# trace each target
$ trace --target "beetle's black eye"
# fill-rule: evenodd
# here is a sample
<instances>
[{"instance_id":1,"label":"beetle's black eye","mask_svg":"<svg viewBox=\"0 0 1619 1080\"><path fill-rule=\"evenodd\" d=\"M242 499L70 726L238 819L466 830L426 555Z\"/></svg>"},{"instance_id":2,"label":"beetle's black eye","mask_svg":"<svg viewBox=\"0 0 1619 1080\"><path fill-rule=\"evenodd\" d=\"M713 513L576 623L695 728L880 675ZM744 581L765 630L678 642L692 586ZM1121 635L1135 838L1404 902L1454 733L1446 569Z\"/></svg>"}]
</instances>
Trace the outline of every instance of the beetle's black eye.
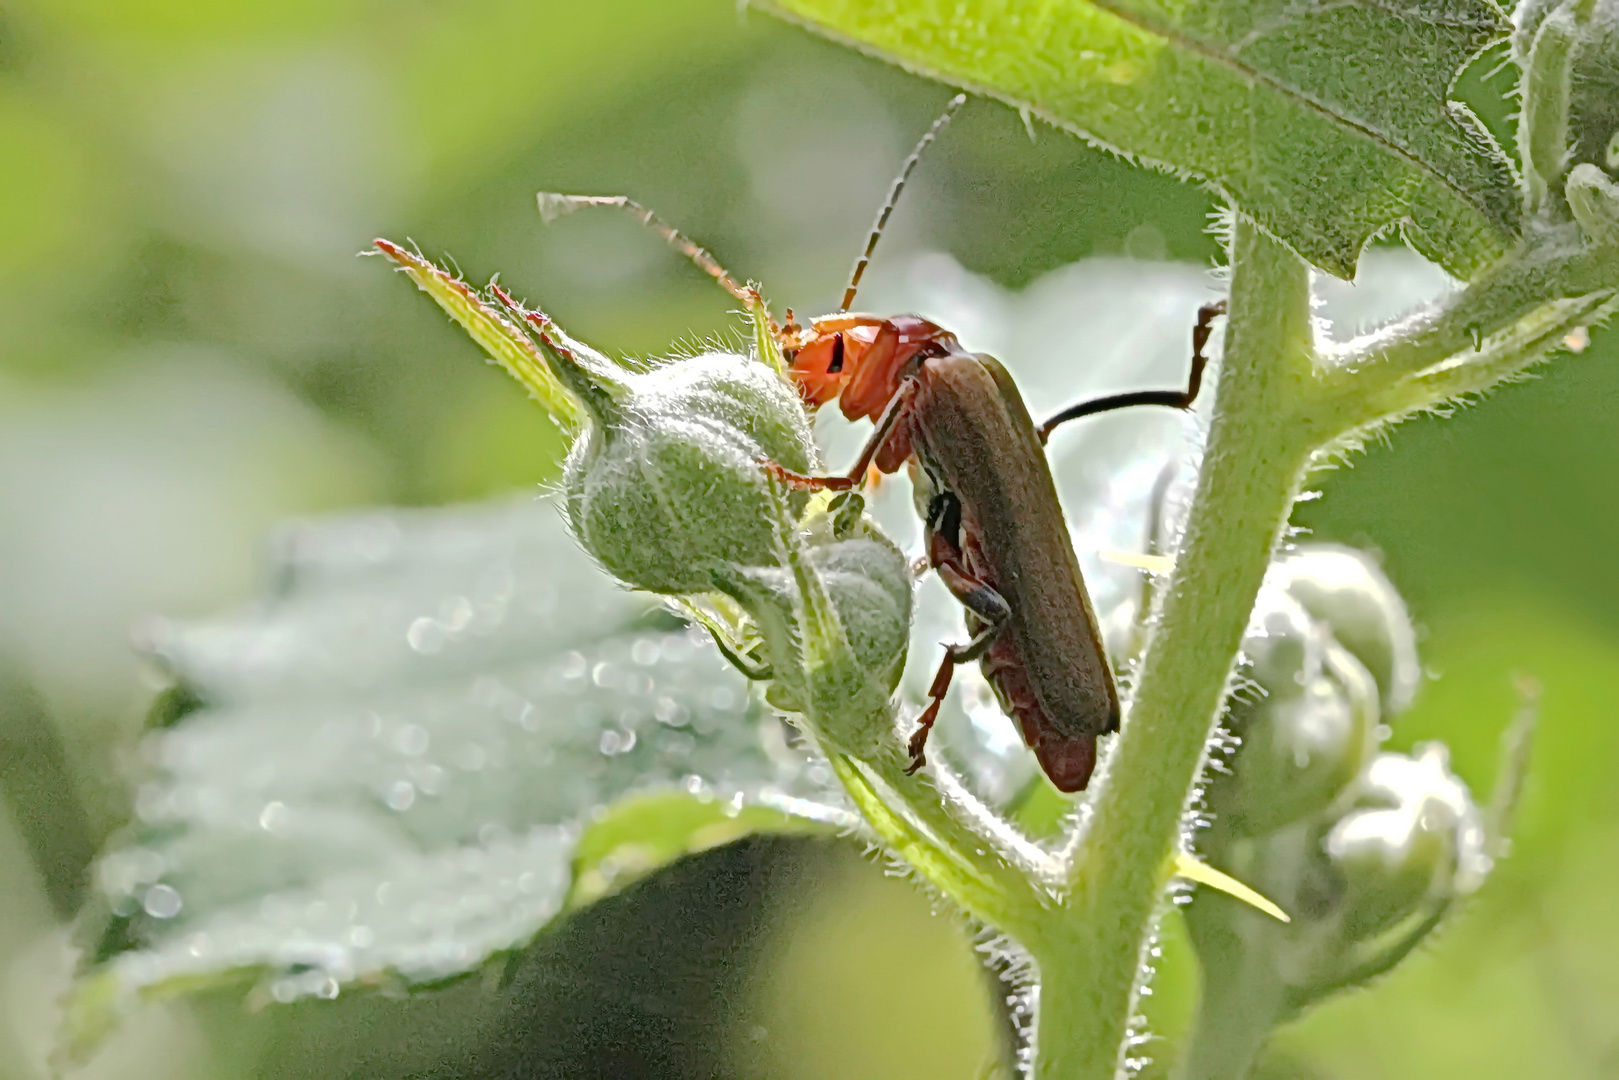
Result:
<instances>
[{"instance_id":1,"label":"beetle's black eye","mask_svg":"<svg viewBox=\"0 0 1619 1080\"><path fill-rule=\"evenodd\" d=\"M841 372L844 364L845 354L845 344L843 335L840 331L835 337L832 348L832 358L827 370L827 374L837 374Z\"/></svg>"}]
</instances>

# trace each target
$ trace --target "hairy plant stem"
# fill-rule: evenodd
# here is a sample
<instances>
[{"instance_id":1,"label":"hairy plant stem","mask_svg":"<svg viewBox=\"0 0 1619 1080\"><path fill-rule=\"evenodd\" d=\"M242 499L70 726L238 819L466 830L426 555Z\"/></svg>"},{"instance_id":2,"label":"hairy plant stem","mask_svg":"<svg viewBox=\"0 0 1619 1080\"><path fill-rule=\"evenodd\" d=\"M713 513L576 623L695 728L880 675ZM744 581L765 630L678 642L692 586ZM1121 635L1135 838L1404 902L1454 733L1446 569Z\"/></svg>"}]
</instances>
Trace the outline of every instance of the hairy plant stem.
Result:
<instances>
[{"instance_id":1,"label":"hairy plant stem","mask_svg":"<svg viewBox=\"0 0 1619 1080\"><path fill-rule=\"evenodd\" d=\"M1031 946L1042 977L1034 1076L1054 1080L1111 1080L1120 1069L1143 974L1144 952L1163 908L1168 862L1177 845L1189 793L1199 772L1254 602L1317 438L1317 420L1304 403L1317 400L1307 267L1297 257L1239 218L1232 243L1230 312L1218 392L1201 474L1173 579L1165 592L1131 710L1097 797L1091 827L1075 854L1067 897L1059 917Z\"/></svg>"},{"instance_id":2,"label":"hairy plant stem","mask_svg":"<svg viewBox=\"0 0 1619 1080\"><path fill-rule=\"evenodd\" d=\"M1262 950L1251 949L1241 939L1221 942L1217 958L1202 953L1204 977L1197 1017L1184 1055L1174 1074L1177 1080L1242 1080L1248 1075L1274 1028L1288 1013L1287 987L1269 967L1271 957Z\"/></svg>"},{"instance_id":3,"label":"hairy plant stem","mask_svg":"<svg viewBox=\"0 0 1619 1080\"><path fill-rule=\"evenodd\" d=\"M1039 864L1048 860L1036 846L969 793L947 769L907 776L902 757L861 762L840 753L831 756L832 767L857 807L887 847L963 907L973 917L1022 941L1029 939L1056 903L1045 885L1051 874Z\"/></svg>"},{"instance_id":4,"label":"hairy plant stem","mask_svg":"<svg viewBox=\"0 0 1619 1080\"><path fill-rule=\"evenodd\" d=\"M1126 723L1093 798L1089 826L1061 858L1033 843L970 794L947 769L908 776L899 751L861 760L834 753L833 765L860 810L887 846L974 917L1023 944L1039 968L1031 1075L1039 1080L1111 1080L1126 1070L1136 1006L1192 791L1220 711L1255 600L1307 469L1316 455L1365 429L1488 387L1546 356L1575 328L1602 320L1618 302L1619 251L1589 244L1568 229L1552 229L1438 307L1324 357L1316 356L1307 265L1240 218L1231 244L1231 292L1222 366L1202 470L1172 579L1162 598ZM1224 987L1246 1019L1238 1024L1218 1003L1207 1003L1179 1074L1192 1080L1224 1080L1244 1075L1284 1010L1271 981L1249 971L1251 987Z\"/></svg>"}]
</instances>

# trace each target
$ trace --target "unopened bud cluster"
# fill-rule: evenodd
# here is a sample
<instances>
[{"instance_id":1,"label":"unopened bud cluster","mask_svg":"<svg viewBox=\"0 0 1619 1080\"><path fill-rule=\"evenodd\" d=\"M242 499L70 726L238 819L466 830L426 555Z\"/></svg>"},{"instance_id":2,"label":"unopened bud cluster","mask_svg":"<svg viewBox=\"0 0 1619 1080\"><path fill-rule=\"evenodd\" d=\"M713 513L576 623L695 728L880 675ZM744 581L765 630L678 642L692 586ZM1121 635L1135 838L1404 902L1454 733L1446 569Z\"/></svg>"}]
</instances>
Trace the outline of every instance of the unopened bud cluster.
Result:
<instances>
[{"instance_id":1,"label":"unopened bud cluster","mask_svg":"<svg viewBox=\"0 0 1619 1080\"><path fill-rule=\"evenodd\" d=\"M771 463L805 474L819 464L806 415L795 390L765 361L740 353L712 352L631 372L563 334L553 323L531 319L536 341L556 377L581 403L588 419L566 462L563 484L569 524L584 547L614 575L631 586L677 597L710 626L732 660L754 677L770 680L768 696L778 707L806 715L827 747L871 756L895 741L886 705L904 666L911 612L911 576L898 548L864 517L858 495L829 502L786 490L766 467Z\"/></svg>"},{"instance_id":2,"label":"unopened bud cluster","mask_svg":"<svg viewBox=\"0 0 1619 1080\"><path fill-rule=\"evenodd\" d=\"M1305 546L1273 565L1244 643L1246 686L1230 709L1226 725L1236 749L1212 763L1204 798L1210 826L1198 835L1198 852L1212 864L1261 892L1288 912L1293 921L1285 925L1226 897L1204 891L1186 915L1208 979L1231 984L1205 987L1205 994L1250 1000L1276 1023L1337 989L1357 984L1392 965L1431 930L1451 902L1479 887L1489 867L1482 818L1463 783L1449 772L1447 751L1438 743L1420 746L1410 755L1378 751L1386 721L1410 703L1420 677L1413 627L1398 595L1372 559L1345 547Z\"/></svg>"},{"instance_id":3,"label":"unopened bud cluster","mask_svg":"<svg viewBox=\"0 0 1619 1080\"><path fill-rule=\"evenodd\" d=\"M1561 188L1567 201L1562 221L1571 214L1591 242L1606 245L1619 244L1619 189L1614 182L1619 173L1619 117L1612 105L1612 87L1619 84L1619 0L1522 0L1513 15L1512 55L1523 74L1518 141L1523 163L1527 208L1532 212L1559 205L1548 196Z\"/></svg>"}]
</instances>

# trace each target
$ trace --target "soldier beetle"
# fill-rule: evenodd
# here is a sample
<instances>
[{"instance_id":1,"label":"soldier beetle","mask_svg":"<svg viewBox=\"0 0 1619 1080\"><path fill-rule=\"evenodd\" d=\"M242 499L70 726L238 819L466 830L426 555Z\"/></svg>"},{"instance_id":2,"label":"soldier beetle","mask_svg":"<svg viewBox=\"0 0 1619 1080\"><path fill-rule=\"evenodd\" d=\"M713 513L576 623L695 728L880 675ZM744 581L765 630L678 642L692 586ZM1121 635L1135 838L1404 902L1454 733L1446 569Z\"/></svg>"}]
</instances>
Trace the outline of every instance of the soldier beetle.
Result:
<instances>
[{"instance_id":1,"label":"soldier beetle","mask_svg":"<svg viewBox=\"0 0 1619 1080\"><path fill-rule=\"evenodd\" d=\"M1142 404L1188 409L1199 393L1213 320L1226 309L1223 301L1202 306L1192 333L1192 363L1185 389L1115 394L1067 407L1037 427L1010 376L995 358L965 350L952 333L919 316L850 313L862 277L903 187L927 147L966 98L952 101L906 159L851 274L839 311L799 327L788 309L786 324L770 328L806 403L813 409L836 399L846 418L874 420L875 430L847 475L803 476L765 462L776 478L794 487L847 491L861 487L871 467L888 474L909 463L923 517L927 562L965 609L969 641L947 645L909 747L912 772L924 765L926 742L958 665L976 661L1053 785L1064 793L1084 790L1096 765L1098 737L1120 728L1119 694L1043 448L1053 429L1075 419ZM758 302L756 290L735 281L712 256L649 210L626 198L542 194L541 209L548 218L589 206L613 206L635 215L746 305Z\"/></svg>"}]
</instances>

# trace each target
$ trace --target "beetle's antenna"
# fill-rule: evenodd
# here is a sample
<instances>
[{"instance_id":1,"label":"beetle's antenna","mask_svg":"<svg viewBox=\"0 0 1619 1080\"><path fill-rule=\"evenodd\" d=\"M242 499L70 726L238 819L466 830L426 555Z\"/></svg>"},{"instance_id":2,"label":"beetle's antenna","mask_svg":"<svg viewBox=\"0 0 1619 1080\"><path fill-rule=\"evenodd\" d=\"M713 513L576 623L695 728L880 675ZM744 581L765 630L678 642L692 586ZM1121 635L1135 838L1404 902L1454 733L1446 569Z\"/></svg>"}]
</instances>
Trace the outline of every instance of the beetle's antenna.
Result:
<instances>
[{"instance_id":1,"label":"beetle's antenna","mask_svg":"<svg viewBox=\"0 0 1619 1080\"><path fill-rule=\"evenodd\" d=\"M608 207L621 209L658 234L673 248L710 276L737 300L749 305L759 299L756 290L738 283L708 251L687 237L648 208L625 196L593 196L540 192L537 197L542 220L549 223L583 208Z\"/></svg>"},{"instance_id":2,"label":"beetle's antenna","mask_svg":"<svg viewBox=\"0 0 1619 1080\"><path fill-rule=\"evenodd\" d=\"M966 94L958 94L949 101L944 110L918 142L903 164L877 217L864 250L854 267L838 312L847 312L854 302L860 282L890 216L909 177L926 150L966 100Z\"/></svg>"}]
</instances>

